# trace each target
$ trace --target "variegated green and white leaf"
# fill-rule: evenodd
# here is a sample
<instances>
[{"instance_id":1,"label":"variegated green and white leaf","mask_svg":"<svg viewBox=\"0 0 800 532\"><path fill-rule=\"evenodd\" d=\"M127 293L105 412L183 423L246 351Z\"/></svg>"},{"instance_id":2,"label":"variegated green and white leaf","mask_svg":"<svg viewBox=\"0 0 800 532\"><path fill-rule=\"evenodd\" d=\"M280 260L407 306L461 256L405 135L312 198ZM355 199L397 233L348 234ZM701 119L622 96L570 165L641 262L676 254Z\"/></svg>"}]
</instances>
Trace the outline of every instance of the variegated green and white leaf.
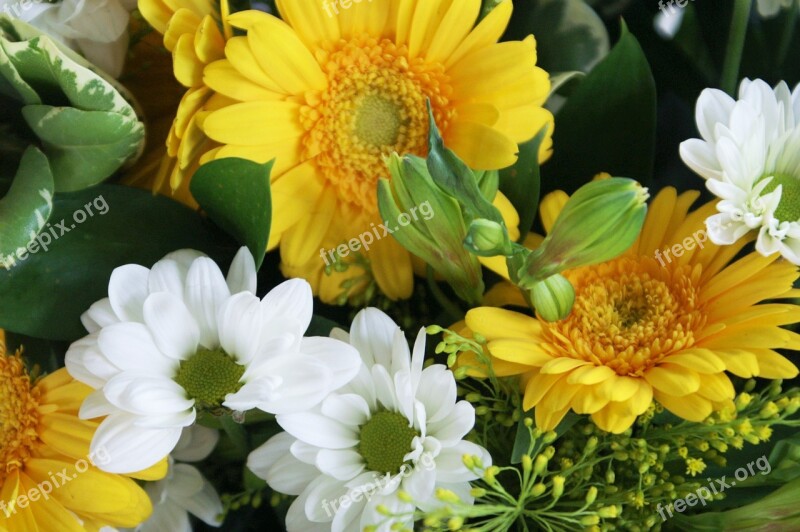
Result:
<instances>
[{"instance_id":1,"label":"variegated green and white leaf","mask_svg":"<svg viewBox=\"0 0 800 532\"><path fill-rule=\"evenodd\" d=\"M117 113L94 111L84 111L72 108L31 105L23 108L22 113L28 125L41 140L52 167L57 192L76 191L99 183L119 168L138 148L144 137L144 131L140 122Z\"/></svg>"},{"instance_id":2,"label":"variegated green and white leaf","mask_svg":"<svg viewBox=\"0 0 800 532\"><path fill-rule=\"evenodd\" d=\"M42 152L34 147L29 147L24 154L15 179L7 195L0 200L0 266L11 267L17 250L24 248L37 236L49 219L52 210L54 187L53 178L47 158Z\"/></svg>"}]
</instances>

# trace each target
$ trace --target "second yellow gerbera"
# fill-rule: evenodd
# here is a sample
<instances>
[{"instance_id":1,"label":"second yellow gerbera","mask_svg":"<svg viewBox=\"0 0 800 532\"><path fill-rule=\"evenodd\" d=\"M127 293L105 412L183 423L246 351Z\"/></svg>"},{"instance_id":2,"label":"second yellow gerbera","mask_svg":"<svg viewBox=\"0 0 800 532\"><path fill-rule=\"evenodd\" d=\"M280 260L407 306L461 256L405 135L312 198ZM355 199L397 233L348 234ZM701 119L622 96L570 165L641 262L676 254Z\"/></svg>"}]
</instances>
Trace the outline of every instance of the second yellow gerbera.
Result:
<instances>
[{"instance_id":1,"label":"second yellow gerbera","mask_svg":"<svg viewBox=\"0 0 800 532\"><path fill-rule=\"evenodd\" d=\"M575 306L567 319L552 323L504 309L485 307L474 309L466 315L466 327L485 338L498 376L522 375L525 410L534 408L538 427L553 430L569 410L590 415L599 428L616 433L624 432L655 400L679 417L698 422L732 401L735 392L726 371L741 377L792 378L798 374L798 368L774 349L800 349L800 335L780 327L800 321L800 307L780 303L758 304L766 300L796 297L792 287L799 274L796 267L775 255L767 258L755 253L730 263L747 242L721 248L708 242L703 221L715 211L712 203L686 215L699 193L693 192L677 195L674 189L663 190L653 202L639 241L622 257L605 263L564 272L576 290ZM543 220L547 229L567 198L557 193L543 201ZM460 359L462 365L477 366L473 356ZM672 253L665 259L665 249Z\"/></svg>"},{"instance_id":2,"label":"second yellow gerbera","mask_svg":"<svg viewBox=\"0 0 800 532\"><path fill-rule=\"evenodd\" d=\"M552 115L542 107L551 87L547 73L537 67L534 37L518 42L497 43L508 23L513 8L510 0L503 2L476 27L481 0L373 0L328 12L319 0L277 1L283 20L255 10L237 13L227 18L232 25L246 31L246 36L231 38L226 47L226 59L205 67L205 83L220 95L236 101L204 116L201 126L208 136L223 145L212 154L216 158L235 156L262 162L277 158L273 174L273 216L270 248L280 245L284 274L308 278L323 301L335 301L341 294L341 283L347 279L361 287L359 267L329 277L322 274L321 248L331 249L380 224L376 188L379 177L390 177L382 158L392 153L426 155L428 126L426 103L429 99L446 143L474 169L499 169L515 163L519 143L529 140L547 124L552 133ZM353 262L370 271L379 288L392 299L408 297L412 291L412 258L397 242L387 235ZM540 150L542 160L549 154L551 143L549 136Z\"/></svg>"},{"instance_id":3,"label":"second yellow gerbera","mask_svg":"<svg viewBox=\"0 0 800 532\"><path fill-rule=\"evenodd\" d=\"M34 383L26 372L20 353L10 356L5 353L4 334L0 329L0 532L62 531L77 532L100 529L105 526L133 528L147 519L152 511L151 502L144 491L129 476L145 480L157 480L164 477L167 471L166 460L141 473L125 476L103 472L94 466L93 462L100 464L110 456L90 455L90 443L99 423L79 419L78 414L81 405L92 389L72 379L65 369L61 369Z\"/></svg>"}]
</instances>

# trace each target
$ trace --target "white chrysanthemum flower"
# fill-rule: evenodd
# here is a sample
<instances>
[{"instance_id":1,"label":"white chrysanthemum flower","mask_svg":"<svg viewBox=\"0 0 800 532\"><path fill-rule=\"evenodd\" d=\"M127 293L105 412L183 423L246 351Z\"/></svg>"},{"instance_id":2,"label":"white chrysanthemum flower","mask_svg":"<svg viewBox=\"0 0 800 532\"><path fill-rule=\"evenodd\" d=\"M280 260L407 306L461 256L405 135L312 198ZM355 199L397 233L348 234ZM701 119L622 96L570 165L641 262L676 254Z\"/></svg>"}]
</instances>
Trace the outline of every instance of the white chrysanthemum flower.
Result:
<instances>
[{"instance_id":1,"label":"white chrysanthemum flower","mask_svg":"<svg viewBox=\"0 0 800 532\"><path fill-rule=\"evenodd\" d=\"M395 522L412 529L415 510L431 511L439 505L435 496L436 488L450 489L468 504L472 502L469 482L478 477L463 464L463 455L479 456L486 467L492 460L485 449L463 439L474 426L475 410L467 401L456 402L456 383L453 375L444 365L432 365L423 370L425 330L420 331L411 355L403 331L380 310L370 308L360 312L353 322L350 335L336 330L333 335L350 341L361 354L363 365L355 379L329 396L317 407L306 412L276 416L284 431L250 454L247 466L279 492L299 496L287 514L288 531L332 530L337 531L359 531L371 524L387 532ZM378 511L379 505L387 508L393 517L388 517ZM414 502L398 497L399 490L405 491Z\"/></svg>"},{"instance_id":2,"label":"white chrysanthemum flower","mask_svg":"<svg viewBox=\"0 0 800 532\"><path fill-rule=\"evenodd\" d=\"M759 230L756 248L763 255L779 253L794 264L800 264L800 84L792 93L784 81L773 89L761 80L745 80L741 83L738 101L715 89L705 89L697 101L696 120L702 139L692 139L681 143L680 152L685 163L706 180L707 188L722 200L717 206L719 213L709 218L707 224L710 240L719 245L730 245L752 230Z\"/></svg>"},{"instance_id":3,"label":"white chrysanthemum flower","mask_svg":"<svg viewBox=\"0 0 800 532\"><path fill-rule=\"evenodd\" d=\"M159 481L148 483L145 489L153 504L153 512L150 518L135 529L138 532L192 532L189 513L195 516L208 525L218 527L222 524L219 518L224 509L219 496L212 484L193 466L182 462L195 462L203 460L213 451L219 439L218 431L198 425L194 425L185 429L169 461L169 471L167 477Z\"/></svg>"},{"instance_id":4,"label":"white chrysanthemum flower","mask_svg":"<svg viewBox=\"0 0 800 532\"><path fill-rule=\"evenodd\" d=\"M122 71L129 44L128 28L131 11L137 6L133 0L64 0L54 3L41 0L0 0L0 12L22 20L45 32L86 57L91 62L114 77L119 77Z\"/></svg>"},{"instance_id":5,"label":"white chrysanthemum flower","mask_svg":"<svg viewBox=\"0 0 800 532\"><path fill-rule=\"evenodd\" d=\"M189 249L171 253L149 269L134 264L115 269L109 283L109 297L94 304L81 318L90 335L72 344L66 355L66 367L73 377L97 390L84 401L80 414L85 419L105 416L92 441L92 450L105 448L112 459L102 468L113 473L135 472L151 466L173 451L183 428L194 423L197 409L219 411L222 407L242 412L256 408L275 414L303 411L316 405L333 390L342 386L355 376L361 363L357 351L346 343L330 338L303 338L312 318L313 299L309 284L302 280L290 280L276 287L261 300L256 297L256 272L253 258L245 247L235 257L226 280L217 265L209 258Z\"/></svg>"}]
</instances>

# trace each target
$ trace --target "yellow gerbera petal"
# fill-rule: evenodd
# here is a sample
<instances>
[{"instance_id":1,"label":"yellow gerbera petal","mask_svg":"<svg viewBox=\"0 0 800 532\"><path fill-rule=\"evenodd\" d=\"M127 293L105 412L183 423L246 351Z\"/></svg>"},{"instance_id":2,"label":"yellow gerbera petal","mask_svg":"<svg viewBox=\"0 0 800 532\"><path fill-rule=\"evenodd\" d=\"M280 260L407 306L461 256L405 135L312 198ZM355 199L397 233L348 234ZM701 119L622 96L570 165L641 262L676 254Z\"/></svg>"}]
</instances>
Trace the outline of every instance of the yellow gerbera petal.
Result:
<instances>
[{"instance_id":1,"label":"yellow gerbera petal","mask_svg":"<svg viewBox=\"0 0 800 532\"><path fill-rule=\"evenodd\" d=\"M648 383L652 385L656 390L678 397L682 397L695 392L699 389L700 381L698 374L690 369L674 364L665 363L650 369L644 376Z\"/></svg>"},{"instance_id":2,"label":"yellow gerbera petal","mask_svg":"<svg viewBox=\"0 0 800 532\"><path fill-rule=\"evenodd\" d=\"M708 400L696 393L682 396L676 396L667 394L656 389L653 397L667 409L676 415L684 419L697 422L702 421L710 415L712 411L712 403Z\"/></svg>"},{"instance_id":3,"label":"yellow gerbera petal","mask_svg":"<svg viewBox=\"0 0 800 532\"><path fill-rule=\"evenodd\" d=\"M488 340L508 338L525 340L539 338L542 333L542 327L538 320L519 313L503 309L484 307L480 307L469 311L466 315L466 323L470 330L479 332Z\"/></svg>"},{"instance_id":4,"label":"yellow gerbera petal","mask_svg":"<svg viewBox=\"0 0 800 532\"><path fill-rule=\"evenodd\" d=\"M477 50L484 48L498 41L505 31L510 20L513 8L512 0L504 0L494 8L462 42L445 62L445 66L449 68L466 56Z\"/></svg>"},{"instance_id":5,"label":"yellow gerbera petal","mask_svg":"<svg viewBox=\"0 0 800 532\"><path fill-rule=\"evenodd\" d=\"M544 366L554 361L553 357L545 351L540 348L538 344L529 340L515 339L498 339L496 340L491 340L487 345L489 352L496 358L517 364L528 366L535 366L539 367ZM569 370L567 368L563 371L551 371L548 373L562 373ZM556 359L559 360L570 360L568 359Z\"/></svg>"}]
</instances>

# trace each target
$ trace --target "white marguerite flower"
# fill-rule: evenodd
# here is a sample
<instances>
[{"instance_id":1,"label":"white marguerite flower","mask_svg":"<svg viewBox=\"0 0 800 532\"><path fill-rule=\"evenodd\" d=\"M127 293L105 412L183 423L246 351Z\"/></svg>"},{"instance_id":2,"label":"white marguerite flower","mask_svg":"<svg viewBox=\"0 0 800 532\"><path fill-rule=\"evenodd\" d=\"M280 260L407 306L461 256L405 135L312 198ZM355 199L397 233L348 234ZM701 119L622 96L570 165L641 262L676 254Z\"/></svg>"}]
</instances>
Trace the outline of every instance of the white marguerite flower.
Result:
<instances>
[{"instance_id":1,"label":"white marguerite flower","mask_svg":"<svg viewBox=\"0 0 800 532\"><path fill-rule=\"evenodd\" d=\"M208 525L216 527L221 526L220 516L224 510L219 496L212 484L204 478L197 468L184 462L195 462L203 460L213 451L219 439L218 431L198 425L185 428L175 449L170 456L168 475L160 481L148 483L145 489L153 504L153 512L150 518L135 529L138 532L192 532L189 514L194 515Z\"/></svg>"},{"instance_id":2,"label":"white marguerite flower","mask_svg":"<svg viewBox=\"0 0 800 532\"><path fill-rule=\"evenodd\" d=\"M305 280L290 280L276 287L261 300L256 297L256 272L253 258L246 248L239 250L226 279L213 260L189 249L169 254L150 269L135 264L116 268L109 282L109 297L94 303L81 319L90 334L70 346L66 356L66 367L73 377L96 389L83 403L80 415L86 419L105 416L92 441L92 450L105 448L111 459L102 469L116 473L135 472L149 467L171 453L184 427L194 424L197 409L218 412L224 408L241 412L257 408L276 415L307 410L355 376L361 363L357 351L346 343L332 338L303 338L312 318L313 299L310 287Z\"/></svg>"},{"instance_id":3,"label":"white marguerite flower","mask_svg":"<svg viewBox=\"0 0 800 532\"><path fill-rule=\"evenodd\" d=\"M375 308L362 310L355 318L349 335L339 330L331 334L349 341L361 354L363 364L356 378L329 396L318 406L305 412L277 415L278 422L286 432L280 433L249 455L249 468L279 492L299 496L292 504L287 516L288 531L359 531L369 524L387 532L393 524L412 528L415 508L430 511L440 505L435 496L436 488L449 489L467 503L472 503L469 482L478 477L463 464L463 455L478 456L487 468L492 461L486 449L463 439L474 426L475 410L467 401L457 401L454 375L444 365L432 365L423 370L425 330L419 332L412 354L402 331L388 316ZM381 505L390 511L392 518L377 511ZM413 502L397 496L401 490L407 493Z\"/></svg>"},{"instance_id":4,"label":"white marguerite flower","mask_svg":"<svg viewBox=\"0 0 800 532\"><path fill-rule=\"evenodd\" d=\"M128 26L130 19L130 12L137 6L133 0L63 0L51 3L45 0L0 0L0 12L24 21L41 30L83 55L91 62L115 78L119 77L122 71L129 44Z\"/></svg>"},{"instance_id":5,"label":"white marguerite flower","mask_svg":"<svg viewBox=\"0 0 800 532\"><path fill-rule=\"evenodd\" d=\"M697 101L696 120L702 139L692 139L681 143L680 152L685 163L706 180L707 188L722 200L717 205L719 213L706 220L710 240L719 245L731 245L751 231L759 231L755 249L764 256L779 253L794 264L800 264L800 85L792 92L784 81L772 90L764 81L744 79L741 84L738 101L716 89L705 89Z\"/></svg>"}]
</instances>

